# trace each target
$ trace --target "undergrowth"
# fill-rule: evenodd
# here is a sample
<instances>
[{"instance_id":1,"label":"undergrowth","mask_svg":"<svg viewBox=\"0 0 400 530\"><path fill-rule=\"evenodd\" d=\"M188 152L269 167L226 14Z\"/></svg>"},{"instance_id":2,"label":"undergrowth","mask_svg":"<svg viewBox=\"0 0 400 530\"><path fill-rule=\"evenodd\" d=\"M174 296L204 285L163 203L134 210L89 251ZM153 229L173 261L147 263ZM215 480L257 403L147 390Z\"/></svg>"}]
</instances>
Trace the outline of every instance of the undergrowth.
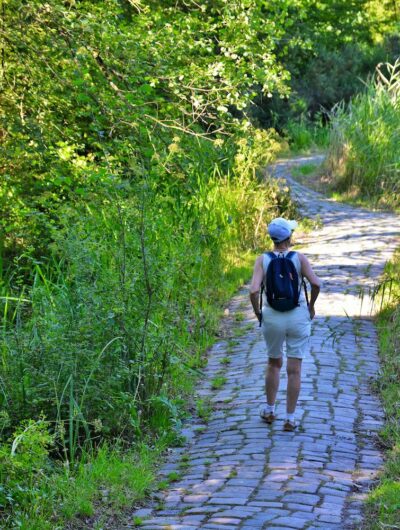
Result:
<instances>
[{"instance_id":1,"label":"undergrowth","mask_svg":"<svg viewBox=\"0 0 400 530\"><path fill-rule=\"evenodd\" d=\"M0 452L0 501L2 508L1 528L20 528L26 530L54 530L63 528L71 522L76 522L78 527L90 528L99 520L106 519L144 499L147 492L155 483L155 464L162 448L161 444L150 449L146 444L137 445L129 450L103 444L94 452L83 451L78 462L74 466L66 467L60 462L49 459L49 453L55 448L55 437L50 434L51 426L44 419L36 421L31 420L20 427L9 442L2 445Z\"/></svg>"},{"instance_id":2,"label":"undergrowth","mask_svg":"<svg viewBox=\"0 0 400 530\"><path fill-rule=\"evenodd\" d=\"M288 121L284 129L284 134L287 139L290 149L290 154L296 154L307 153L324 150L328 147L329 139L329 129L317 116L314 120L310 120L303 116L301 116L296 120L292 119Z\"/></svg>"},{"instance_id":3,"label":"undergrowth","mask_svg":"<svg viewBox=\"0 0 400 530\"><path fill-rule=\"evenodd\" d=\"M240 136L224 148L231 164L221 163L209 143L182 138L196 155L187 168L191 181L189 188L161 176L150 183L145 177L125 183L117 189L111 187L87 201L60 206L58 227L52 231L47 257L39 261L26 251L23 271L15 267L2 277L1 410L3 449L0 472L7 479L2 502L1 523L4 528L52 528L87 517L91 526L104 505L116 511L139 500L154 482L154 463L162 448L181 443L180 428L193 388L205 362L205 351L213 342L224 302L250 277L255 253L263 244L266 223L275 215L295 213L286 190L275 181L260 182L256 169L270 160L280 147L273 133L247 130L245 138ZM31 440L27 455L40 449L40 463L27 456L21 467L13 456L12 445L30 420L24 439ZM140 449L145 440L151 440L146 459ZM142 476L143 484L134 481L131 473ZM204 159L211 165L204 174ZM133 453L120 450L131 445ZM115 446L115 438L121 441L121 447Z\"/></svg>"}]
</instances>

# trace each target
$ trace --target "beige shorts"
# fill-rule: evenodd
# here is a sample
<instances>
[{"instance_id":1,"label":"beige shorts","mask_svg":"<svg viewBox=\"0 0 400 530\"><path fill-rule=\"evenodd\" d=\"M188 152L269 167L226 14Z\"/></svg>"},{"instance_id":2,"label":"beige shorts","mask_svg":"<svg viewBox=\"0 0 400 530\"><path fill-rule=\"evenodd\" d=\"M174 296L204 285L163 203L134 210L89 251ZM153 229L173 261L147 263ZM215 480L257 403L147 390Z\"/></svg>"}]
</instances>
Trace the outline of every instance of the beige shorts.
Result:
<instances>
[{"instance_id":1,"label":"beige shorts","mask_svg":"<svg viewBox=\"0 0 400 530\"><path fill-rule=\"evenodd\" d=\"M283 354L283 346L286 341L286 353L287 357L303 359L309 351L309 343L311 331L311 320L308 309L304 304L290 311L282 313L272 309L268 306L263 307L262 331L266 344L269 358L281 358Z\"/></svg>"}]
</instances>

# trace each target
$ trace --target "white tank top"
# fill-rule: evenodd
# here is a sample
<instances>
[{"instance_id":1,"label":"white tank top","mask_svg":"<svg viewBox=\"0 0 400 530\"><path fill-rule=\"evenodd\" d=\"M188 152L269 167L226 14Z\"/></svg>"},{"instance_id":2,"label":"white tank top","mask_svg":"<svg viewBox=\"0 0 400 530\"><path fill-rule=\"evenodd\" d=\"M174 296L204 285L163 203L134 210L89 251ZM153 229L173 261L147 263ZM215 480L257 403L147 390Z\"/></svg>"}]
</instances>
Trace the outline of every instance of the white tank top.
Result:
<instances>
[{"instance_id":1,"label":"white tank top","mask_svg":"<svg viewBox=\"0 0 400 530\"><path fill-rule=\"evenodd\" d=\"M301 263L297 252L294 252L294 255L290 258L293 262L297 271L299 280L299 288L300 292L299 297L299 304L302 306L306 306L306 301L304 292L304 288L302 287L302 283L303 277L301 273ZM264 278L267 271L269 263L270 263L271 259L268 253L263 253L263 264ZM284 252L280 251L272 251L277 256L281 255L285 256L291 251L289 250ZM263 292L263 306L266 306L270 307L268 303L265 290Z\"/></svg>"}]
</instances>

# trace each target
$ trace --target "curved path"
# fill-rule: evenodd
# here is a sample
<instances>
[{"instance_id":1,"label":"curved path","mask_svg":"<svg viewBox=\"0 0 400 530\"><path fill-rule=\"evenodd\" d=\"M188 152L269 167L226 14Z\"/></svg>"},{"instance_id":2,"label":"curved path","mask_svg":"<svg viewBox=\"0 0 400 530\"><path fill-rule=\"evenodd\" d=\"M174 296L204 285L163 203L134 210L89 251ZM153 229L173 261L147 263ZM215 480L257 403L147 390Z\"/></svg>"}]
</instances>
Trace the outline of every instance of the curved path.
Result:
<instances>
[{"instance_id":1,"label":"curved path","mask_svg":"<svg viewBox=\"0 0 400 530\"><path fill-rule=\"evenodd\" d=\"M296 433L282 432L285 405L284 380L278 395L278 419L271 427L261 422L258 416L258 405L263 402L263 382L266 359L264 343L251 313L247 290L243 290L232 302L230 311L235 337L222 340L211 349L205 379L198 394L204 398L210 395L214 410L207 425L193 425L188 446L174 451L160 474L176 479L151 507L139 510L132 515L144 518L139 527L145 530L239 529L244 530L361 528L362 499L382 463L382 456L376 444L376 434L382 425L383 411L370 386L378 368L376 331L372 320L373 304L366 292L377 280L394 249L400 229L400 220L393 215L373 212L332 201L298 184L290 178L290 166L316 160L304 158L275 164L275 176L287 179L303 214L309 217L320 216L323 226L301 242L317 273L324 282L322 293L317 303L317 316L313 324L310 355L303 363L303 381L297 414L300 425ZM227 381L218 391L211 388L213 377L222 373Z\"/></svg>"}]
</instances>

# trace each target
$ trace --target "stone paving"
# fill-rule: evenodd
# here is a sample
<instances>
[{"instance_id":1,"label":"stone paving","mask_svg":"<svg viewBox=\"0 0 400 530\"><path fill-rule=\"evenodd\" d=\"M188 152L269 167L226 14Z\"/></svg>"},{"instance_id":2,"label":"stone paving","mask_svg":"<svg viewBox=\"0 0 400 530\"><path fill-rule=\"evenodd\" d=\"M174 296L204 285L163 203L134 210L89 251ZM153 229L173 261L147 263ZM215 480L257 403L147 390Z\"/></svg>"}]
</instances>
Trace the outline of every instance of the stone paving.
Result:
<instances>
[{"instance_id":1,"label":"stone paving","mask_svg":"<svg viewBox=\"0 0 400 530\"><path fill-rule=\"evenodd\" d=\"M309 355L303 363L302 386L297 412L299 427L295 433L282 432L285 407L286 374L283 367L277 407L278 420L270 427L259 419L258 408L264 401L265 346L248 301L248 291L244 290L232 300L229 318L235 323L233 337L222 340L211 349L205 378L198 392L199 398L211 399L213 411L207 424L191 424L188 446L173 451L160 475L176 479L151 507L138 510L132 515L142 518L141 530L238 529L242 530L325 529L361 528L363 498L382 463L382 455L376 443L377 432L382 426L383 412L379 401L371 390L371 383L378 370L376 331L371 316L375 308L367 290L374 285L398 242L400 220L391 214L373 212L332 201L298 184L290 178L290 167L311 161L306 158L277 163L273 174L287 181L303 215L310 217L320 216L323 226L303 240L302 249L323 281L322 291L316 306L317 316L314 320ZM212 379L221 374L226 378L225 384L217 390L212 389Z\"/></svg>"}]
</instances>

